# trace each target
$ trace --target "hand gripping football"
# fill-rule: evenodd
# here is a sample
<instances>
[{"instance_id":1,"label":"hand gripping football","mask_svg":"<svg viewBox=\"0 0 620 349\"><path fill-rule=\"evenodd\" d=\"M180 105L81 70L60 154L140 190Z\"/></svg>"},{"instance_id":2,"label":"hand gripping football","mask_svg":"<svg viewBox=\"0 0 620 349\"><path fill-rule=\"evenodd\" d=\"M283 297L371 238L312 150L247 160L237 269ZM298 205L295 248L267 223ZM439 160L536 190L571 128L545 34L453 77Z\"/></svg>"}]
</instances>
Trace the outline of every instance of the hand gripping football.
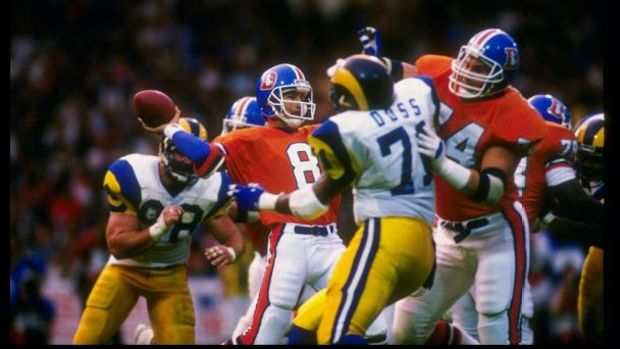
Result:
<instances>
[{"instance_id":1,"label":"hand gripping football","mask_svg":"<svg viewBox=\"0 0 620 349\"><path fill-rule=\"evenodd\" d=\"M133 98L133 107L135 115L144 125L151 128L155 128L165 124L172 120L175 114L175 110L176 106L173 100L163 92L156 90L142 90L135 94Z\"/></svg>"}]
</instances>

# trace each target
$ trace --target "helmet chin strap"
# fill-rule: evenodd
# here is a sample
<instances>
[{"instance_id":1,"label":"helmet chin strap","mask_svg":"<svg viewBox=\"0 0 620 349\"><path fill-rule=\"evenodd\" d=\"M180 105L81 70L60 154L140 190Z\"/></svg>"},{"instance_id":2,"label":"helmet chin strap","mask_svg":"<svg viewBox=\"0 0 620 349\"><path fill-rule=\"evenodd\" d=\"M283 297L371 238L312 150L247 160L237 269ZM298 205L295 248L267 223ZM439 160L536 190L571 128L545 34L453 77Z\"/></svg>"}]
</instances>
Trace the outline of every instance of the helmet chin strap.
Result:
<instances>
[{"instance_id":1,"label":"helmet chin strap","mask_svg":"<svg viewBox=\"0 0 620 349\"><path fill-rule=\"evenodd\" d=\"M305 121L301 119L298 119L288 118L282 115L284 113L279 113L278 112L277 117L281 120L289 127L295 129L299 128L303 123Z\"/></svg>"},{"instance_id":2,"label":"helmet chin strap","mask_svg":"<svg viewBox=\"0 0 620 349\"><path fill-rule=\"evenodd\" d=\"M173 171L169 165L169 163L168 159L164 156L162 158L165 170L172 178L178 182L183 183L184 183L188 182L190 178L189 176L180 174Z\"/></svg>"}]
</instances>

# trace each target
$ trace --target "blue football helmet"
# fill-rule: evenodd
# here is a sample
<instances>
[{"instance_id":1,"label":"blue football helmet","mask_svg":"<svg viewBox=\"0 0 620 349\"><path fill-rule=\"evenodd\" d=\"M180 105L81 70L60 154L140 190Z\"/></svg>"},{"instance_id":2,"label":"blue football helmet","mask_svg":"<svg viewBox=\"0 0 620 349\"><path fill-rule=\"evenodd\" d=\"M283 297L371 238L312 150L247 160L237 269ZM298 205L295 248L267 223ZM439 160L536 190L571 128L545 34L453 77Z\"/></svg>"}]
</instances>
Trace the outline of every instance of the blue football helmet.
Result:
<instances>
[{"instance_id":1,"label":"blue football helmet","mask_svg":"<svg viewBox=\"0 0 620 349\"><path fill-rule=\"evenodd\" d=\"M568 129L571 129L570 113L565 104L557 98L548 94L540 94L530 97L528 100L529 105L536 109L543 119L563 126Z\"/></svg>"},{"instance_id":2,"label":"blue football helmet","mask_svg":"<svg viewBox=\"0 0 620 349\"><path fill-rule=\"evenodd\" d=\"M224 135L237 129L251 127L261 127L265 125L265 120L261 114L260 108L259 108L255 97L245 96L234 102L225 116L223 122L222 133L220 134Z\"/></svg>"},{"instance_id":3,"label":"blue football helmet","mask_svg":"<svg viewBox=\"0 0 620 349\"><path fill-rule=\"evenodd\" d=\"M272 67L266 70L257 81L256 86L256 94L257 102L263 117L270 118L275 116L281 119L291 126L299 126L304 121L314 119L315 109L316 105L313 101L313 96L312 87L301 70L297 67L291 64L284 63Z\"/></svg>"},{"instance_id":4,"label":"blue football helmet","mask_svg":"<svg viewBox=\"0 0 620 349\"><path fill-rule=\"evenodd\" d=\"M494 94L503 90L509 85L518 74L521 64L519 51L516 43L510 36L500 29L493 28L481 31L472 37L466 45L462 46L456 59L452 61L449 88L452 93L466 99L479 98Z\"/></svg>"}]
</instances>

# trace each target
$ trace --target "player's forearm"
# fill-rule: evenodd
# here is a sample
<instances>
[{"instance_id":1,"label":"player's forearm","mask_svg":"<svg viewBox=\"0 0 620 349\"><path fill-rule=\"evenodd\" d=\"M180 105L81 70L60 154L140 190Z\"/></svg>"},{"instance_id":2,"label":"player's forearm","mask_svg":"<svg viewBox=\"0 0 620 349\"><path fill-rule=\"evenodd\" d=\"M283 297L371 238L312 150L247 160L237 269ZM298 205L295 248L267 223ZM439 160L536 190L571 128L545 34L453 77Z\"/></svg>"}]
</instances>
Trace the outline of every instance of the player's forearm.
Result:
<instances>
[{"instance_id":1,"label":"player's forearm","mask_svg":"<svg viewBox=\"0 0 620 349\"><path fill-rule=\"evenodd\" d=\"M120 259L129 258L140 254L151 248L156 242L151 236L149 232L149 228L140 231L122 230L107 233L107 242L109 251L115 258Z\"/></svg>"},{"instance_id":2,"label":"player's forearm","mask_svg":"<svg viewBox=\"0 0 620 349\"><path fill-rule=\"evenodd\" d=\"M317 218L327 211L328 206L320 201L310 186L287 194L269 197L264 195L271 195L273 194L264 193L259 202L259 209L273 210L280 213L291 215L302 218L311 219Z\"/></svg>"},{"instance_id":3,"label":"player's forearm","mask_svg":"<svg viewBox=\"0 0 620 349\"><path fill-rule=\"evenodd\" d=\"M561 217L554 217L552 218L547 218L548 222L546 226L546 230L559 237L571 240L579 241L588 245L593 245L602 249L603 241L604 224L588 224L571 220Z\"/></svg>"},{"instance_id":4,"label":"player's forearm","mask_svg":"<svg viewBox=\"0 0 620 349\"><path fill-rule=\"evenodd\" d=\"M561 207L558 208L563 212L567 213L567 217L576 221L592 224L598 224L605 221L605 215L604 206L586 193L577 179L571 179L558 185L547 187L552 197L556 198Z\"/></svg>"},{"instance_id":5,"label":"player's forearm","mask_svg":"<svg viewBox=\"0 0 620 349\"><path fill-rule=\"evenodd\" d=\"M196 166L200 166L209 156L211 152L211 145L207 142L186 132L184 132L182 128L176 124L170 124L163 130L166 137L170 138L175 146L181 153L189 158Z\"/></svg>"},{"instance_id":6,"label":"player's forearm","mask_svg":"<svg viewBox=\"0 0 620 349\"><path fill-rule=\"evenodd\" d=\"M332 179L328 176L322 175L313 186L300 189L288 194L280 195L274 203L274 207L277 212L294 215L299 217L311 219L318 217L327 211L328 205L331 200L349 186ZM268 205L272 203L264 201Z\"/></svg>"},{"instance_id":7,"label":"player's forearm","mask_svg":"<svg viewBox=\"0 0 620 349\"><path fill-rule=\"evenodd\" d=\"M496 204L503 196L505 188L506 177L501 170L494 168L488 168L481 171L466 168L450 159L445 159L443 163L437 165L436 171L441 176L451 185L460 192L476 201L491 205Z\"/></svg>"}]
</instances>

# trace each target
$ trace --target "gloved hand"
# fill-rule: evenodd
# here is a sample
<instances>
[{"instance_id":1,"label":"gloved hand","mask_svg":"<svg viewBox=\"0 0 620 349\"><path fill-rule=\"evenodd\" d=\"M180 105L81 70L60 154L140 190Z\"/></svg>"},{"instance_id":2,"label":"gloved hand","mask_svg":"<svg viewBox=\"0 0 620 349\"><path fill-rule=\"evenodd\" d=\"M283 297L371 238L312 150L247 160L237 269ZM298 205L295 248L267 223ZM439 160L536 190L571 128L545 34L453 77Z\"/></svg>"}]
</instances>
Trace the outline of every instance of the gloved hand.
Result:
<instances>
[{"instance_id":1,"label":"gloved hand","mask_svg":"<svg viewBox=\"0 0 620 349\"><path fill-rule=\"evenodd\" d=\"M233 184L229 185L229 190L227 193L230 197L234 197L237 203L239 209L251 211L258 211L258 204L260 198L265 192L264 188L259 185L260 184L252 183L248 186L237 184Z\"/></svg>"},{"instance_id":2,"label":"gloved hand","mask_svg":"<svg viewBox=\"0 0 620 349\"><path fill-rule=\"evenodd\" d=\"M383 49L383 45L380 31L373 27L368 26L357 31L358 38L362 45L363 49L362 53L365 54L380 57L382 56Z\"/></svg>"},{"instance_id":3,"label":"gloved hand","mask_svg":"<svg viewBox=\"0 0 620 349\"><path fill-rule=\"evenodd\" d=\"M422 122L416 126L416 141L419 153L431 159L431 166L435 169L440 168L446 159L445 152L445 146L443 141L426 123Z\"/></svg>"}]
</instances>

